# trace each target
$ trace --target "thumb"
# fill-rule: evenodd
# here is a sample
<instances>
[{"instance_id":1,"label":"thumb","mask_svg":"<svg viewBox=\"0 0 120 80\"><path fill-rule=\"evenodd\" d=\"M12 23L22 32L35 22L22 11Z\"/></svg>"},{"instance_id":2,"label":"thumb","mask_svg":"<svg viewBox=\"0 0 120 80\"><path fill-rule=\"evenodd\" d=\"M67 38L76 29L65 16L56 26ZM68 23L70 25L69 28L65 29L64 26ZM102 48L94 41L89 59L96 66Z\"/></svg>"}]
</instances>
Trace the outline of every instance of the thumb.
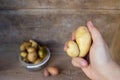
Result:
<instances>
[{"instance_id":1,"label":"thumb","mask_svg":"<svg viewBox=\"0 0 120 80\"><path fill-rule=\"evenodd\" d=\"M88 63L85 59L81 58L76 57L78 58L73 58L72 61L72 65L79 68L87 67L88 65Z\"/></svg>"},{"instance_id":2,"label":"thumb","mask_svg":"<svg viewBox=\"0 0 120 80\"><path fill-rule=\"evenodd\" d=\"M94 77L95 77L95 75L92 70L90 65L88 65L87 61L85 59L81 58L73 58L72 61L73 66L76 67L81 68L84 73L91 79Z\"/></svg>"},{"instance_id":3,"label":"thumb","mask_svg":"<svg viewBox=\"0 0 120 80\"><path fill-rule=\"evenodd\" d=\"M93 24L91 21L88 21L87 25L92 37L94 43L99 43L102 44L100 43L104 41L99 31Z\"/></svg>"}]
</instances>

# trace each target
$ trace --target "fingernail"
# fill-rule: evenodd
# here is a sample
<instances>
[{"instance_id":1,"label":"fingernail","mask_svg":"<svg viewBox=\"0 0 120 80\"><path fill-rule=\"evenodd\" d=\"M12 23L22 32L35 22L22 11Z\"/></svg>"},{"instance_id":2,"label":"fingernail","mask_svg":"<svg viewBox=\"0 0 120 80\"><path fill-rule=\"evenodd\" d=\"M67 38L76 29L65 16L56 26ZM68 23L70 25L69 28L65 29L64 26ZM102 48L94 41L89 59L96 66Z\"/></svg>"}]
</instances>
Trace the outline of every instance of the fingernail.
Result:
<instances>
[{"instance_id":1,"label":"fingernail","mask_svg":"<svg viewBox=\"0 0 120 80\"><path fill-rule=\"evenodd\" d=\"M81 68L81 65L79 61L73 60L72 61L73 66Z\"/></svg>"},{"instance_id":2,"label":"fingernail","mask_svg":"<svg viewBox=\"0 0 120 80\"><path fill-rule=\"evenodd\" d=\"M85 61L81 60L80 63L81 67L83 67L87 66L87 63Z\"/></svg>"},{"instance_id":3,"label":"fingernail","mask_svg":"<svg viewBox=\"0 0 120 80\"><path fill-rule=\"evenodd\" d=\"M66 47L64 47L64 51L66 51Z\"/></svg>"},{"instance_id":4,"label":"fingernail","mask_svg":"<svg viewBox=\"0 0 120 80\"><path fill-rule=\"evenodd\" d=\"M73 32L72 35L72 40L75 40L75 32Z\"/></svg>"},{"instance_id":5,"label":"fingernail","mask_svg":"<svg viewBox=\"0 0 120 80\"><path fill-rule=\"evenodd\" d=\"M93 24L90 20L88 23L90 26L91 27L93 27Z\"/></svg>"}]
</instances>

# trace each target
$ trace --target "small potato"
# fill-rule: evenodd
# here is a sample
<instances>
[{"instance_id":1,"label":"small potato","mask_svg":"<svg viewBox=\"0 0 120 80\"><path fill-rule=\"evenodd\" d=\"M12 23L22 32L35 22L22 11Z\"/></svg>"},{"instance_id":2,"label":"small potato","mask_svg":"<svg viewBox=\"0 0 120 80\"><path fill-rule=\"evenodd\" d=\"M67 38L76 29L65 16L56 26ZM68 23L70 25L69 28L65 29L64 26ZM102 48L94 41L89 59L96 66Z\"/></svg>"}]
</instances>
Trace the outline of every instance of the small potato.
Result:
<instances>
[{"instance_id":1,"label":"small potato","mask_svg":"<svg viewBox=\"0 0 120 80\"><path fill-rule=\"evenodd\" d=\"M79 48L80 52L79 57L83 57L86 56L86 55L88 52L90 48L92 39L91 36L91 35L88 29L87 28L87 27L82 26L78 28L75 33L75 38Z\"/></svg>"},{"instance_id":2,"label":"small potato","mask_svg":"<svg viewBox=\"0 0 120 80\"><path fill-rule=\"evenodd\" d=\"M74 41L70 40L68 42L68 49L67 47L66 51L68 55L68 56L72 57L76 57L79 56L79 49L77 45Z\"/></svg>"},{"instance_id":3,"label":"small potato","mask_svg":"<svg viewBox=\"0 0 120 80\"><path fill-rule=\"evenodd\" d=\"M20 48L21 51L25 51L27 48L31 46L31 43L29 42L24 42L20 47Z\"/></svg>"},{"instance_id":4,"label":"small potato","mask_svg":"<svg viewBox=\"0 0 120 80\"><path fill-rule=\"evenodd\" d=\"M36 49L34 47L30 47L27 49L28 53L36 52Z\"/></svg>"},{"instance_id":5,"label":"small potato","mask_svg":"<svg viewBox=\"0 0 120 80\"><path fill-rule=\"evenodd\" d=\"M23 61L28 63L29 62L27 58L24 58L22 59Z\"/></svg>"},{"instance_id":6,"label":"small potato","mask_svg":"<svg viewBox=\"0 0 120 80\"><path fill-rule=\"evenodd\" d=\"M42 47L41 47L38 52L39 57L41 58L45 58L47 54L46 48Z\"/></svg>"},{"instance_id":7,"label":"small potato","mask_svg":"<svg viewBox=\"0 0 120 80\"><path fill-rule=\"evenodd\" d=\"M20 55L22 58L26 58L28 53L24 51L20 53Z\"/></svg>"},{"instance_id":8,"label":"small potato","mask_svg":"<svg viewBox=\"0 0 120 80\"><path fill-rule=\"evenodd\" d=\"M30 40L28 41L32 43L32 47L35 47L37 50L38 44L38 43L33 40Z\"/></svg>"},{"instance_id":9,"label":"small potato","mask_svg":"<svg viewBox=\"0 0 120 80\"><path fill-rule=\"evenodd\" d=\"M59 69L56 67L51 67L53 66L47 68L47 69L49 73L53 76L55 76L59 74Z\"/></svg>"},{"instance_id":10,"label":"small potato","mask_svg":"<svg viewBox=\"0 0 120 80\"><path fill-rule=\"evenodd\" d=\"M26 49L23 43L20 47L20 51L25 51Z\"/></svg>"},{"instance_id":11,"label":"small potato","mask_svg":"<svg viewBox=\"0 0 120 80\"><path fill-rule=\"evenodd\" d=\"M38 64L43 60L39 58L34 62L34 64Z\"/></svg>"},{"instance_id":12,"label":"small potato","mask_svg":"<svg viewBox=\"0 0 120 80\"><path fill-rule=\"evenodd\" d=\"M28 61L34 63L36 61L37 57L37 53L33 52L34 53L28 53L27 59L30 60Z\"/></svg>"},{"instance_id":13,"label":"small potato","mask_svg":"<svg viewBox=\"0 0 120 80\"><path fill-rule=\"evenodd\" d=\"M45 77L48 77L50 75L47 69L45 69L43 74L44 74Z\"/></svg>"}]
</instances>

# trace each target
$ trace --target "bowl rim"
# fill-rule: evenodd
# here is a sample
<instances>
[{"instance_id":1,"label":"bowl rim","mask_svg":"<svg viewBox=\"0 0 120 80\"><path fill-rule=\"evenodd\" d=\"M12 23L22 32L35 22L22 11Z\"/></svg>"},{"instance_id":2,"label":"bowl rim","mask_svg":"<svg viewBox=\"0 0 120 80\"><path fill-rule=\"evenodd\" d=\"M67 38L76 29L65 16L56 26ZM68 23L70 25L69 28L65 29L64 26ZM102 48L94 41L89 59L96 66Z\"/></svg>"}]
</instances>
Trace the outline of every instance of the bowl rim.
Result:
<instances>
[{"instance_id":1,"label":"bowl rim","mask_svg":"<svg viewBox=\"0 0 120 80\"><path fill-rule=\"evenodd\" d=\"M24 66L28 68L36 68L40 67L45 64L47 63L51 56L50 50L47 48L46 49L48 53L48 55L38 64L30 64L23 61L22 60L20 54L19 55L19 60L22 64Z\"/></svg>"}]
</instances>

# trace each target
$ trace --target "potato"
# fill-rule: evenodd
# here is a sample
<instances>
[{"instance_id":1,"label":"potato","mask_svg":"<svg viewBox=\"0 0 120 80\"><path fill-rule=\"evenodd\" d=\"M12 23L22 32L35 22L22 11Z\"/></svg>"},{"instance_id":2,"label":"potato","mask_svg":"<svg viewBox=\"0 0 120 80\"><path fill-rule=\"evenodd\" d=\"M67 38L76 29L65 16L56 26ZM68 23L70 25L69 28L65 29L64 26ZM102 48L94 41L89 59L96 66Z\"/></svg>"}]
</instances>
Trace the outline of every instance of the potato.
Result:
<instances>
[{"instance_id":1,"label":"potato","mask_svg":"<svg viewBox=\"0 0 120 80\"><path fill-rule=\"evenodd\" d=\"M23 61L28 63L29 62L27 58L24 58L22 59Z\"/></svg>"},{"instance_id":2,"label":"potato","mask_svg":"<svg viewBox=\"0 0 120 80\"><path fill-rule=\"evenodd\" d=\"M27 49L28 53L36 52L36 49L34 47L30 47Z\"/></svg>"},{"instance_id":3,"label":"potato","mask_svg":"<svg viewBox=\"0 0 120 80\"><path fill-rule=\"evenodd\" d=\"M31 46L31 43L29 42L24 42L20 47L20 48L21 51L25 51L27 48Z\"/></svg>"},{"instance_id":4,"label":"potato","mask_svg":"<svg viewBox=\"0 0 120 80\"><path fill-rule=\"evenodd\" d=\"M20 53L20 55L22 58L26 58L28 53L24 51Z\"/></svg>"},{"instance_id":5,"label":"potato","mask_svg":"<svg viewBox=\"0 0 120 80\"><path fill-rule=\"evenodd\" d=\"M22 60L23 61L27 63L36 64L40 63L46 56L47 54L46 47L42 47L38 45L38 43L33 40L28 40L30 41L25 42L20 46L20 50L21 50L20 56Z\"/></svg>"},{"instance_id":6,"label":"potato","mask_svg":"<svg viewBox=\"0 0 120 80\"><path fill-rule=\"evenodd\" d=\"M86 56L86 55L88 52L90 48L92 39L91 36L91 35L88 29L87 28L87 27L82 26L78 28L75 33L76 42L77 42L79 49L80 50L79 57L83 57Z\"/></svg>"},{"instance_id":7,"label":"potato","mask_svg":"<svg viewBox=\"0 0 120 80\"><path fill-rule=\"evenodd\" d=\"M53 76L55 76L59 74L59 69L56 67L51 67L53 66L47 68L47 69L49 73Z\"/></svg>"},{"instance_id":8,"label":"potato","mask_svg":"<svg viewBox=\"0 0 120 80\"><path fill-rule=\"evenodd\" d=\"M82 26L78 28L75 32L75 36L76 42L72 41L73 40L68 41L68 48L66 50L67 54L71 57L79 57L77 56L82 57L86 56L86 55L89 51L91 44L92 40L91 35L88 29L87 28L87 27Z\"/></svg>"},{"instance_id":9,"label":"potato","mask_svg":"<svg viewBox=\"0 0 120 80\"><path fill-rule=\"evenodd\" d=\"M36 61L37 57L37 53L35 52L31 53L28 53L27 59L30 60L28 61L34 63Z\"/></svg>"},{"instance_id":10,"label":"potato","mask_svg":"<svg viewBox=\"0 0 120 80\"><path fill-rule=\"evenodd\" d=\"M43 60L39 58L34 62L34 64L38 64Z\"/></svg>"},{"instance_id":11,"label":"potato","mask_svg":"<svg viewBox=\"0 0 120 80\"><path fill-rule=\"evenodd\" d=\"M34 40L30 40L28 41L32 43L32 47L33 47L37 48L38 46L37 42L34 41Z\"/></svg>"},{"instance_id":12,"label":"potato","mask_svg":"<svg viewBox=\"0 0 120 80\"><path fill-rule=\"evenodd\" d=\"M68 56L72 57L76 57L79 56L79 49L77 45L74 41L70 40L68 42L68 47L66 51L68 55Z\"/></svg>"},{"instance_id":13,"label":"potato","mask_svg":"<svg viewBox=\"0 0 120 80\"><path fill-rule=\"evenodd\" d=\"M41 58L45 58L47 54L46 48L44 47L40 47L40 48L38 52L39 57Z\"/></svg>"},{"instance_id":14,"label":"potato","mask_svg":"<svg viewBox=\"0 0 120 80\"><path fill-rule=\"evenodd\" d=\"M20 51L25 51L26 49L23 43L20 47Z\"/></svg>"},{"instance_id":15,"label":"potato","mask_svg":"<svg viewBox=\"0 0 120 80\"><path fill-rule=\"evenodd\" d=\"M47 69L45 69L43 74L44 74L45 77L48 77L50 75Z\"/></svg>"}]
</instances>

